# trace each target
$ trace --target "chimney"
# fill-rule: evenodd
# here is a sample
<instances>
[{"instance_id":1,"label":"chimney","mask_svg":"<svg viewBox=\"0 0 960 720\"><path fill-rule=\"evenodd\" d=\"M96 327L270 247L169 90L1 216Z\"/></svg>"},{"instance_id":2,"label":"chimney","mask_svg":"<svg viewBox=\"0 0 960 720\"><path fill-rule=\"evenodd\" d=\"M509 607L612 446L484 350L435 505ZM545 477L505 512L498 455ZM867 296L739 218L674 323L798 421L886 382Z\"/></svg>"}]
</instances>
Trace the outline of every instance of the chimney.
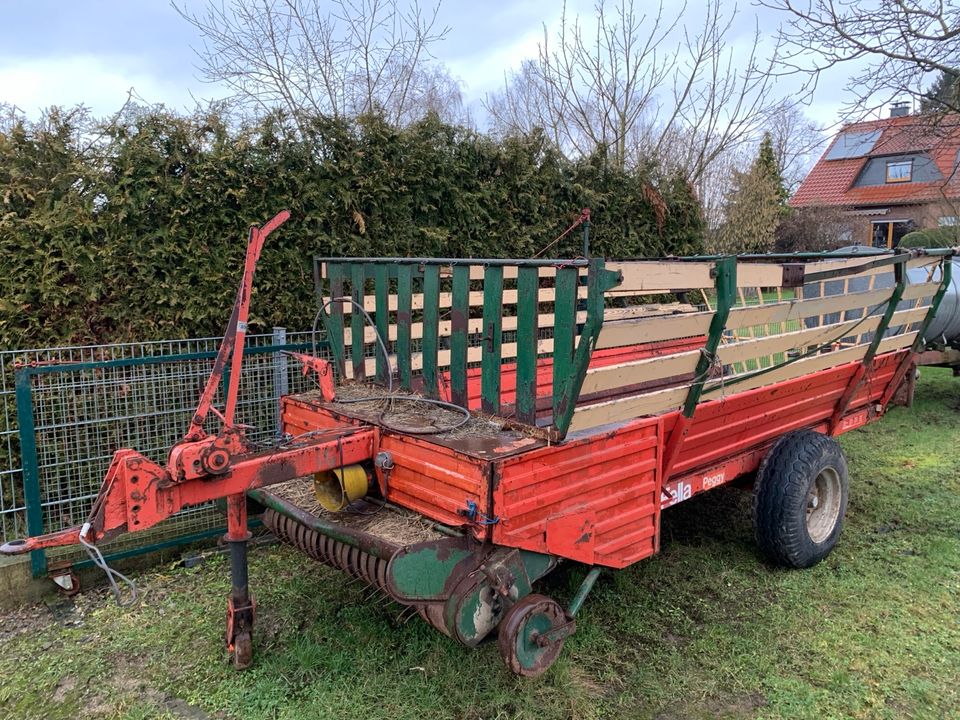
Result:
<instances>
[{"instance_id":1,"label":"chimney","mask_svg":"<svg viewBox=\"0 0 960 720\"><path fill-rule=\"evenodd\" d=\"M892 118L906 116L910 114L911 104L909 101L898 101L891 104L889 116Z\"/></svg>"}]
</instances>

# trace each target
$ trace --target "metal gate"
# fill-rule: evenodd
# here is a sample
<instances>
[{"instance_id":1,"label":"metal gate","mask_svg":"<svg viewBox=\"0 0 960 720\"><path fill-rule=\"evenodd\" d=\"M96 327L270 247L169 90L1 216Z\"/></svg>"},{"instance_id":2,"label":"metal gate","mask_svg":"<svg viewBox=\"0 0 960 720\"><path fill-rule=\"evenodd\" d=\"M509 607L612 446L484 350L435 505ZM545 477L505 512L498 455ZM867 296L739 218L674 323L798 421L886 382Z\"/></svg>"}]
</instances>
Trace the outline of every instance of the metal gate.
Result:
<instances>
[{"instance_id":1,"label":"metal gate","mask_svg":"<svg viewBox=\"0 0 960 720\"><path fill-rule=\"evenodd\" d=\"M164 462L168 448L182 437L213 364L220 338L195 339L1 352L0 401L3 411L0 433L0 542L58 530L85 521L115 450L132 446L154 461ZM248 336L237 405L238 420L249 426L248 437L254 440L272 440L279 431L279 397L284 394L309 389L297 363L281 351L308 351L312 348L311 332L289 333L277 327L271 335ZM212 537L223 532L223 518L211 505L189 508L151 531L127 535L104 547L109 557L119 558ZM85 565L76 548L32 552L30 559L34 576L41 576L54 568ZM222 405L228 381L225 376L215 404ZM317 354L326 355L326 343L322 343Z\"/></svg>"}]
</instances>

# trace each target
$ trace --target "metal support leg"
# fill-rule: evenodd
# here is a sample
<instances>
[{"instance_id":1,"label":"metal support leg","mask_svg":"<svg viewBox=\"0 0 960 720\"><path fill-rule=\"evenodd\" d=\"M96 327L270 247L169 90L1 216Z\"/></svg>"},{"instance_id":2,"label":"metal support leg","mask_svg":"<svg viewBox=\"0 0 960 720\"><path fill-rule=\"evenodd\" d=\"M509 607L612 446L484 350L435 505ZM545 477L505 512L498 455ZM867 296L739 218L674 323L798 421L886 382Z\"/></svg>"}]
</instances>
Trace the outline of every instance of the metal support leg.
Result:
<instances>
[{"instance_id":1,"label":"metal support leg","mask_svg":"<svg viewBox=\"0 0 960 720\"><path fill-rule=\"evenodd\" d=\"M230 549L231 583L231 593L228 599L226 639L227 648L233 655L234 666L238 669L248 668L252 661L252 633L255 611L255 601L249 590L248 579L247 544L251 536L247 526L247 516L246 497L242 493L229 496L227 500L227 509L228 531L225 537Z\"/></svg>"}]
</instances>

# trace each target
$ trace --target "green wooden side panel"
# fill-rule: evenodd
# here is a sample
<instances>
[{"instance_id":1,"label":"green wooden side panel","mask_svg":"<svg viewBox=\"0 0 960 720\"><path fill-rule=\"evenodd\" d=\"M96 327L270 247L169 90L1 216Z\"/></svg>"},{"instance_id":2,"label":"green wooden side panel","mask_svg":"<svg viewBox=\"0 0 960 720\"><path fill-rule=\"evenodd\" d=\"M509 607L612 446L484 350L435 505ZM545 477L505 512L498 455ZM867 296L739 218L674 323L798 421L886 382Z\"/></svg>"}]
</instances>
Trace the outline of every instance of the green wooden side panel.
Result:
<instances>
[{"instance_id":1,"label":"green wooden side panel","mask_svg":"<svg viewBox=\"0 0 960 720\"><path fill-rule=\"evenodd\" d=\"M484 278L483 327L483 348L481 364L481 407L484 413L495 414L500 413L502 329L503 297L503 269L500 265L485 268Z\"/></svg>"},{"instance_id":2,"label":"green wooden side panel","mask_svg":"<svg viewBox=\"0 0 960 720\"><path fill-rule=\"evenodd\" d=\"M397 267L398 287L397 291L398 299L396 355L401 388L407 391L411 390L412 377L411 362L412 290L413 265L403 264Z\"/></svg>"},{"instance_id":3,"label":"green wooden side panel","mask_svg":"<svg viewBox=\"0 0 960 720\"><path fill-rule=\"evenodd\" d=\"M377 332L389 351L390 344L389 337L389 282L388 267L383 264L376 264L374 268L376 309L375 320ZM380 347L375 348L377 382L387 385L387 374L391 371L387 364L388 359L384 357Z\"/></svg>"},{"instance_id":4,"label":"green wooden side panel","mask_svg":"<svg viewBox=\"0 0 960 720\"><path fill-rule=\"evenodd\" d=\"M351 356L355 381L365 379L364 355L364 318L357 305L362 309L364 302L365 288L365 278L364 269L361 264L357 264L352 267L351 279L352 289L351 296L355 304L351 309L351 337L352 343Z\"/></svg>"},{"instance_id":5,"label":"green wooden side panel","mask_svg":"<svg viewBox=\"0 0 960 720\"><path fill-rule=\"evenodd\" d=\"M469 277L470 267L465 265L456 265L453 269L453 281L451 319L451 362L450 366L451 380L451 396L452 402L463 407L468 407L467 378L467 358L468 332L470 311L469 304Z\"/></svg>"},{"instance_id":6,"label":"green wooden side panel","mask_svg":"<svg viewBox=\"0 0 960 720\"><path fill-rule=\"evenodd\" d=\"M343 315L343 302L332 302L321 316L325 326L338 377L343 378L345 374L344 324ZM342 297L344 292L344 267L338 263L329 263L326 268L329 281L330 298Z\"/></svg>"},{"instance_id":7,"label":"green wooden side panel","mask_svg":"<svg viewBox=\"0 0 960 720\"><path fill-rule=\"evenodd\" d=\"M556 272L554 314L553 383L553 414L555 423L564 402L563 397L564 386L572 371L574 341L576 330L576 305L579 276L577 268L560 268Z\"/></svg>"},{"instance_id":8,"label":"green wooden side panel","mask_svg":"<svg viewBox=\"0 0 960 720\"><path fill-rule=\"evenodd\" d=\"M436 397L438 393L438 345L439 323L439 275L440 267L436 265L431 265L424 268L423 287L423 335L422 346L424 394L430 397Z\"/></svg>"},{"instance_id":9,"label":"green wooden side panel","mask_svg":"<svg viewBox=\"0 0 960 720\"><path fill-rule=\"evenodd\" d=\"M587 279L587 287L588 295L585 303L587 316L574 352L569 370L560 378L559 392L555 392L553 405L554 409L553 424L558 434L562 437L568 430L593 352L603 324L605 293L621 282L620 273L606 270L603 259L591 259ZM573 314L572 319L576 323L576 318ZM555 374L555 387L557 378Z\"/></svg>"},{"instance_id":10,"label":"green wooden side panel","mask_svg":"<svg viewBox=\"0 0 960 720\"><path fill-rule=\"evenodd\" d=\"M539 269L535 267L521 267L518 272L517 339L517 375L516 398L516 417L519 422L534 425L536 417L538 313Z\"/></svg>"}]
</instances>

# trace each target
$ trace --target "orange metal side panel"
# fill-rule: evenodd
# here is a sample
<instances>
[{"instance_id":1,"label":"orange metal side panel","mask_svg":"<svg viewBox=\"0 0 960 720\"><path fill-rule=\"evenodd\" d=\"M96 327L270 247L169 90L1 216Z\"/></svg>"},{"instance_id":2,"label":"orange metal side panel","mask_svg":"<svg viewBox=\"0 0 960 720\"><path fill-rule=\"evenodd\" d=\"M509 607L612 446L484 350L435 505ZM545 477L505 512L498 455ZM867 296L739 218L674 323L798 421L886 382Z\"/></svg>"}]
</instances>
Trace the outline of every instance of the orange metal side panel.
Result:
<instances>
[{"instance_id":1,"label":"orange metal side panel","mask_svg":"<svg viewBox=\"0 0 960 720\"><path fill-rule=\"evenodd\" d=\"M662 424L659 418L643 418L610 432L522 454L497 463L495 473L494 504L499 521L493 528L493 542L540 552L547 552L589 563L620 568L656 553L659 533L659 469L662 439Z\"/></svg>"},{"instance_id":2,"label":"orange metal side panel","mask_svg":"<svg viewBox=\"0 0 960 720\"><path fill-rule=\"evenodd\" d=\"M382 451L390 452L393 458L394 467L384 481L384 473L377 471L382 493L389 501L416 511L433 520L452 526L468 525L466 517L458 512L467 509L469 501L475 502L478 510L486 516L491 514L489 486L490 461L480 460L413 436L384 431L380 435L379 444L374 453ZM358 421L334 415L331 411L291 397L284 397L283 402L283 430L293 435L321 428L341 426L346 423L364 424ZM487 535L489 525L472 525L473 533L479 537Z\"/></svg>"},{"instance_id":3,"label":"orange metal side panel","mask_svg":"<svg viewBox=\"0 0 960 720\"><path fill-rule=\"evenodd\" d=\"M675 477L692 469L718 462L739 452L772 440L792 430L813 426L830 419L857 366L855 362L806 376L713 401L698 406L689 432L671 474ZM895 369L900 353L876 357L874 367L851 402L850 412L868 403L879 400ZM665 428L671 429L679 414L673 413L665 418Z\"/></svg>"},{"instance_id":4,"label":"orange metal side panel","mask_svg":"<svg viewBox=\"0 0 960 720\"><path fill-rule=\"evenodd\" d=\"M413 436L382 432L378 450L392 453L394 466L387 478L385 496L389 501L418 512L436 521L453 526L466 525L466 518L458 511L465 511L471 501L477 505L478 511L488 517L491 513L489 489L490 467L489 461L475 459L442 446L423 441ZM474 534L480 536L487 535L487 525L472 525ZM381 490L384 490L381 474Z\"/></svg>"}]
</instances>

